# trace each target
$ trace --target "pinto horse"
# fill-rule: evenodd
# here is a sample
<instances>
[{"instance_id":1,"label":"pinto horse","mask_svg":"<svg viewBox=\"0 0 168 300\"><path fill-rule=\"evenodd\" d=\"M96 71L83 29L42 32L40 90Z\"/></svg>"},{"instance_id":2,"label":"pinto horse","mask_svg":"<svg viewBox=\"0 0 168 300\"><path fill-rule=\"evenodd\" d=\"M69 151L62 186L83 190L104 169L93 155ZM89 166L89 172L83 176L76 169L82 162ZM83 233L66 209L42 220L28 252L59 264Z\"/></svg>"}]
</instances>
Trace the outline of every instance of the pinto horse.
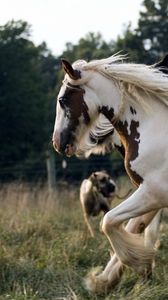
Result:
<instances>
[{"instance_id":1,"label":"pinto horse","mask_svg":"<svg viewBox=\"0 0 168 300\"><path fill-rule=\"evenodd\" d=\"M80 154L80 146L85 140L89 132L93 132L93 125L98 121L97 132L98 137L102 131L104 135L111 133L114 128L124 148L125 156L125 167L129 176L138 187L136 191L129 198L106 214L103 220L102 229L109 240L115 254L111 259L102 273L94 277L93 275L88 287L92 290L97 291L108 288L114 280L113 276L116 270L117 265L122 263L131 267L143 274L150 271L154 255L154 251L150 246L145 244L142 238L132 233L139 230L132 230L133 223L144 215L153 218L157 211L161 208L168 206L167 195L168 189L167 185L168 173L168 167L166 162L167 148L167 139L168 127L166 122L168 113L168 94L167 75L153 67L141 65L119 62L125 58L122 56L115 55L106 59L94 61L87 63L84 61L77 61L72 65L63 59L62 63L66 74L60 91L58 96L56 121L53 136L53 145L58 152L66 153L66 155ZM136 218L129 221L125 229L122 225L123 223L131 218ZM99 118L101 114L104 118Z\"/></svg>"}]
</instances>

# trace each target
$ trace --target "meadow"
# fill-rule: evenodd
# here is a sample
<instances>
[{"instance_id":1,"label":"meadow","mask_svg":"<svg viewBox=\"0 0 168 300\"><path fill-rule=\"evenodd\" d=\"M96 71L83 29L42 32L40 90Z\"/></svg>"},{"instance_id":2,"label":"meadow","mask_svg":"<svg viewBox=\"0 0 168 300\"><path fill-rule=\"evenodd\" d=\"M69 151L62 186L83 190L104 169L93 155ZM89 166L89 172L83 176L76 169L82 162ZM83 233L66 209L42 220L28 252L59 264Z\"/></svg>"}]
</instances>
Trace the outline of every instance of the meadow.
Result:
<instances>
[{"instance_id":1,"label":"meadow","mask_svg":"<svg viewBox=\"0 0 168 300\"><path fill-rule=\"evenodd\" d=\"M100 218L95 219L95 229L97 228L95 240L89 236L85 227L79 201L79 187L69 186L65 183L61 185L54 191L49 191L48 188L40 183L32 186L25 183L13 183L0 186L0 300L103 300L146 300L150 299L155 300L168 300L168 217L166 213L164 214L162 228L160 235L160 246L156 256L156 265L153 277L148 282L144 282L140 276L130 269L126 269L121 281L108 295L97 296L89 294L84 287L83 279L91 269L97 266L105 266L109 259L110 247L108 242L104 235L98 231ZM127 190L130 186L129 181L125 178L121 178L118 183L122 191ZM117 200L114 200L113 206L117 205Z\"/></svg>"}]
</instances>

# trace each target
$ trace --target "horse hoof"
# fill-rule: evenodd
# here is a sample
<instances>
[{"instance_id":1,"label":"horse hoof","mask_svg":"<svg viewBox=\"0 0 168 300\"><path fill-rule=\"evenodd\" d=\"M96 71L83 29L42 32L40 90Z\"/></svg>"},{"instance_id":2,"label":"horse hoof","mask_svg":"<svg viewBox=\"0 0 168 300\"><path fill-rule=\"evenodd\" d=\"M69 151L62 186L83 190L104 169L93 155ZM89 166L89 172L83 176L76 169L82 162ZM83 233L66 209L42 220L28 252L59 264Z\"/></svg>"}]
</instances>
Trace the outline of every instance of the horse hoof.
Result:
<instances>
[{"instance_id":1,"label":"horse hoof","mask_svg":"<svg viewBox=\"0 0 168 300\"><path fill-rule=\"evenodd\" d=\"M90 293L95 294L102 295L107 294L108 286L107 282L108 282L106 278L105 280L100 272L102 268L101 267L97 267L97 268L92 269L88 274L84 280L84 285L85 287Z\"/></svg>"}]
</instances>

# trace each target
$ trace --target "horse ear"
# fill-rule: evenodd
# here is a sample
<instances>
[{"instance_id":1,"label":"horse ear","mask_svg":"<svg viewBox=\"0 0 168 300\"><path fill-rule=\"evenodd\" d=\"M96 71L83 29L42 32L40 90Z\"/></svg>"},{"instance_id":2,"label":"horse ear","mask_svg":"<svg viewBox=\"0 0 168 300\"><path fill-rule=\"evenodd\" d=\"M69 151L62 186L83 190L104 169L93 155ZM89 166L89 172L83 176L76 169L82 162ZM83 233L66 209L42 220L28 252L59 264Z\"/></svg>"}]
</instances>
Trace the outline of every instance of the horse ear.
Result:
<instances>
[{"instance_id":1,"label":"horse ear","mask_svg":"<svg viewBox=\"0 0 168 300\"><path fill-rule=\"evenodd\" d=\"M73 69L72 65L66 60L65 59L61 59L63 70L64 68L65 73L67 73L71 79L76 80L80 78L81 78L80 73L79 71Z\"/></svg>"}]
</instances>

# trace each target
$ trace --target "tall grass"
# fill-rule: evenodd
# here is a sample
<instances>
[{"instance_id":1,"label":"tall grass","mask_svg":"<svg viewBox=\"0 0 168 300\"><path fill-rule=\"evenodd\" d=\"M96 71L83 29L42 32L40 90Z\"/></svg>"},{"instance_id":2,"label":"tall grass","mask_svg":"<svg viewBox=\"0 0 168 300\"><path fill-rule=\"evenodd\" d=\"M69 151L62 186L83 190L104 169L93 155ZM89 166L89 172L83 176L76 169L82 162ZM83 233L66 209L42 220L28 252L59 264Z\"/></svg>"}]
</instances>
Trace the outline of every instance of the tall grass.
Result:
<instances>
[{"instance_id":1,"label":"tall grass","mask_svg":"<svg viewBox=\"0 0 168 300\"><path fill-rule=\"evenodd\" d=\"M83 279L92 267L99 266L105 266L109 258L110 247L108 241L98 230L100 217L95 219L95 226L97 233L95 239L90 238L85 227L79 201L79 192L78 188L67 186L61 186L54 191L49 191L47 187L41 185L33 186L18 183L0 186L0 300L57 300L103 300L119 300L124 299L128 300L141 299L164 300L168 299L168 268L167 264L168 256L168 249L167 216L164 217L163 228L161 235L161 245L156 258L156 265L154 276L150 281L145 283L136 273L131 270L127 269L119 285L108 295L102 296L90 295L83 286ZM129 186L128 181L120 181L119 184L127 190ZM117 205L117 199L113 204Z\"/></svg>"}]
</instances>

